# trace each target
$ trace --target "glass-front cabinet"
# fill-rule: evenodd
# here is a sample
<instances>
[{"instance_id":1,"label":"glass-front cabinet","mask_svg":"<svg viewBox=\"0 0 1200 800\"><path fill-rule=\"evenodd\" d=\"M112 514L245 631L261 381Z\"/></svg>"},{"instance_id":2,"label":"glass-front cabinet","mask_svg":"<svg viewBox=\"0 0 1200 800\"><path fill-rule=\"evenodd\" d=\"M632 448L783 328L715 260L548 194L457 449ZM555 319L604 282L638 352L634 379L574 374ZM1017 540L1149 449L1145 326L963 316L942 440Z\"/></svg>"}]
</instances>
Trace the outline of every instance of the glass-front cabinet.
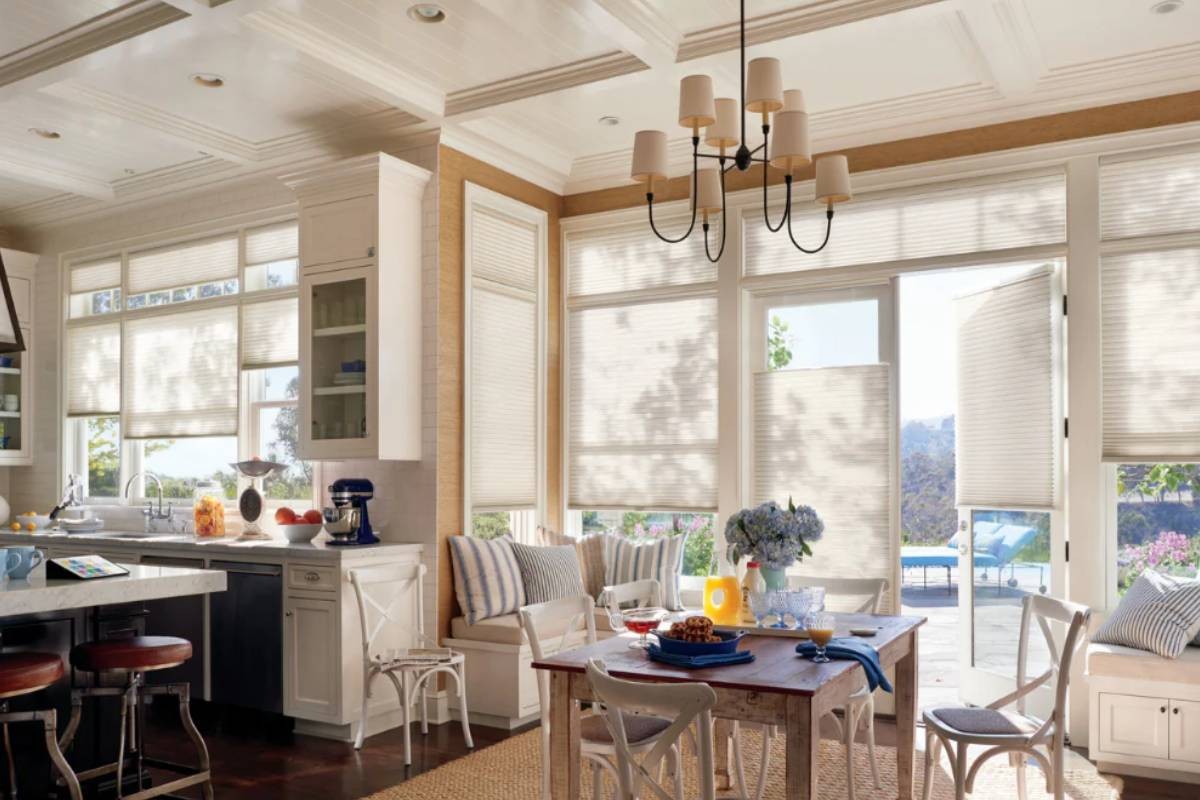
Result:
<instances>
[{"instance_id":1,"label":"glass-front cabinet","mask_svg":"<svg viewBox=\"0 0 1200 800\"><path fill-rule=\"evenodd\" d=\"M23 466L33 464L33 360L32 356L33 302L33 273L38 259L37 255L4 249L2 255L25 347L23 352L0 353L0 466Z\"/></svg>"}]
</instances>

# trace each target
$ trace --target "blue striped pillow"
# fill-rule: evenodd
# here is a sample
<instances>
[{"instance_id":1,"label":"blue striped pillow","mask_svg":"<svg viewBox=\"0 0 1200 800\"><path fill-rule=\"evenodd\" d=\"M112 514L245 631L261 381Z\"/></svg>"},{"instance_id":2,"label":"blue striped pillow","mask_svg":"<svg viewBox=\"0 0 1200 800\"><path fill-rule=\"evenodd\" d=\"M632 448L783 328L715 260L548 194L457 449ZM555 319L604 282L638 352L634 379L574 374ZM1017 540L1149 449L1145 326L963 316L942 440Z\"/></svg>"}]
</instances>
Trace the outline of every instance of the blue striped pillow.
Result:
<instances>
[{"instance_id":1,"label":"blue striped pillow","mask_svg":"<svg viewBox=\"0 0 1200 800\"><path fill-rule=\"evenodd\" d=\"M644 579L656 579L662 588L664 605L671 611L683 610L680 595L679 583L687 533L640 542L609 534L605 535L604 547L605 581L608 586Z\"/></svg>"},{"instance_id":2,"label":"blue striped pillow","mask_svg":"<svg viewBox=\"0 0 1200 800\"><path fill-rule=\"evenodd\" d=\"M1152 570L1145 570L1128 590L1117 608L1092 637L1092 642L1119 645L1149 651L1166 658L1177 658L1188 644L1200 633L1200 581L1179 579L1160 574Z\"/></svg>"},{"instance_id":3,"label":"blue striped pillow","mask_svg":"<svg viewBox=\"0 0 1200 800\"><path fill-rule=\"evenodd\" d=\"M449 538L456 593L459 605L469 625L493 617L514 613L526 603L520 570L513 551L513 542L507 537L487 540L461 535Z\"/></svg>"}]
</instances>

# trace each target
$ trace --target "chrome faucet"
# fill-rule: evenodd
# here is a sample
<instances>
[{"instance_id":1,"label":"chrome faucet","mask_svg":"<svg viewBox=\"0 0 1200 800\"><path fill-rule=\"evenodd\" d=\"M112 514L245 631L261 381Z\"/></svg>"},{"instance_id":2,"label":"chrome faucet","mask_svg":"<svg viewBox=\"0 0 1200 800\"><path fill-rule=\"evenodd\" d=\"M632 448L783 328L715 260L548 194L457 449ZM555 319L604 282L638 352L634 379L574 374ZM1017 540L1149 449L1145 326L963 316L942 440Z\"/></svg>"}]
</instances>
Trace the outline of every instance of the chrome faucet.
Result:
<instances>
[{"instance_id":1,"label":"chrome faucet","mask_svg":"<svg viewBox=\"0 0 1200 800\"><path fill-rule=\"evenodd\" d=\"M155 510L154 505L151 501L147 500L146 508L142 510L144 521L144 531L148 533L153 532L153 521L158 520L166 520L169 529L173 518L173 507L168 504L164 513L163 500L163 486L159 477L150 471L143 471L134 474L126 483L124 494L128 500L132 484L140 475L152 479L157 486L158 498L157 510Z\"/></svg>"}]
</instances>

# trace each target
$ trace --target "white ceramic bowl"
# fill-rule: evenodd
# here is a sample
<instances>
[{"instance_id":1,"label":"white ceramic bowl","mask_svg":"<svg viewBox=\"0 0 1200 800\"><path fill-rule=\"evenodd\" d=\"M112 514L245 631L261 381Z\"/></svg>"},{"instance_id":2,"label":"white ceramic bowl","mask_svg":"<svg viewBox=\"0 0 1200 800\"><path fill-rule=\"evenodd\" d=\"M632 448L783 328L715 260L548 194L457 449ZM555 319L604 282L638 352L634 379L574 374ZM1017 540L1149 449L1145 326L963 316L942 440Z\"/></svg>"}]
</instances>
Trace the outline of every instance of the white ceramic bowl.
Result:
<instances>
[{"instance_id":1,"label":"white ceramic bowl","mask_svg":"<svg viewBox=\"0 0 1200 800\"><path fill-rule=\"evenodd\" d=\"M27 525L31 523L35 524L37 529L45 529L51 525L51 521L48 515L44 514L37 514L33 515L20 515L13 518L13 520L21 524L22 530L26 529Z\"/></svg>"},{"instance_id":2,"label":"white ceramic bowl","mask_svg":"<svg viewBox=\"0 0 1200 800\"><path fill-rule=\"evenodd\" d=\"M279 524L287 541L294 543L302 543L311 541L323 527L321 523L295 523L291 524Z\"/></svg>"}]
</instances>

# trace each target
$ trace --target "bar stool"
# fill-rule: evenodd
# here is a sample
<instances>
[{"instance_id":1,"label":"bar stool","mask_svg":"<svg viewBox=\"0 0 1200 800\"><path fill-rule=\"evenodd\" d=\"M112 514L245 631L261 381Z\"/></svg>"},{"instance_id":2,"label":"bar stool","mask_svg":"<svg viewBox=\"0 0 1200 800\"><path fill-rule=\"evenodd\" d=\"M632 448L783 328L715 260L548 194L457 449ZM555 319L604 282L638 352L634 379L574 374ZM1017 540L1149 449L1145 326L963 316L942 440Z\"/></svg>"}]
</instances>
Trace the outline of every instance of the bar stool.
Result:
<instances>
[{"instance_id":1,"label":"bar stool","mask_svg":"<svg viewBox=\"0 0 1200 800\"><path fill-rule=\"evenodd\" d=\"M42 722L45 742L50 759L59 772L72 800L82 800L80 784L59 747L56 736L57 715L54 709L13 712L8 710L8 699L33 693L49 687L64 676L63 662L57 654L32 652L0 653L0 721L3 725L4 744L8 762L11 796L16 797L16 774L8 727L9 723L22 722Z\"/></svg>"},{"instance_id":2,"label":"bar stool","mask_svg":"<svg viewBox=\"0 0 1200 800\"><path fill-rule=\"evenodd\" d=\"M190 715L190 685L186 682L152 686L144 685L145 672L177 667L192 657L192 644L186 639L161 636L138 636L127 638L88 642L77 646L71 652L71 664L80 670L97 673L123 673L127 675L126 687L91 687L74 690L72 694L72 714L62 741L63 748L69 747L80 724L83 698L122 695L117 761L78 773L79 781L87 781L115 772L118 798L141 800L175 792L187 787L200 785L205 800L213 798L209 756L205 744ZM173 695L178 698L181 723L197 752L200 761L197 769L144 756L144 732L138 724L145 696ZM143 789L144 766L151 766L177 773L184 776L147 789ZM127 739L130 753L135 759L138 791L130 795L123 794Z\"/></svg>"}]
</instances>

